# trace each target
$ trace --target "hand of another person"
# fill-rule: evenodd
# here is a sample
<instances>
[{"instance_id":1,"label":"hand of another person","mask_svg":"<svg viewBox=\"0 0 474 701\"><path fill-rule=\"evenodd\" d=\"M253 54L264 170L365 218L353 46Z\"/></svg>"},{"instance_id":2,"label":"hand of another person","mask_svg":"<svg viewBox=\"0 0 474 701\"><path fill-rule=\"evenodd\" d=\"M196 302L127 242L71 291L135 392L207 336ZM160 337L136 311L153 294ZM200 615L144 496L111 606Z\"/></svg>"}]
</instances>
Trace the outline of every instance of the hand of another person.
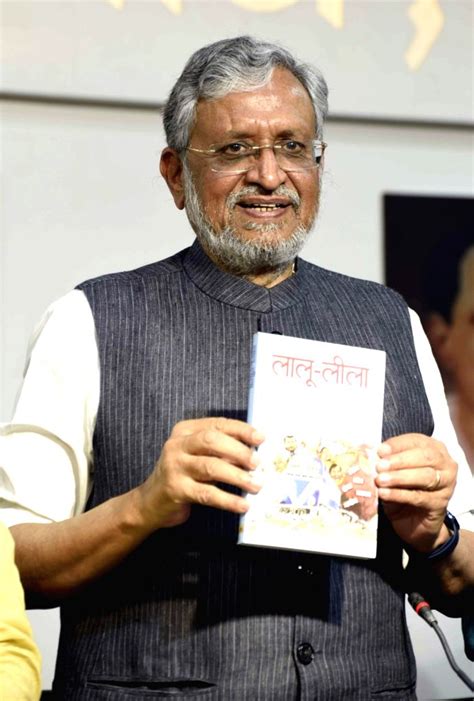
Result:
<instances>
[{"instance_id":1,"label":"hand of another person","mask_svg":"<svg viewBox=\"0 0 474 701\"><path fill-rule=\"evenodd\" d=\"M384 510L395 531L406 544L421 552L429 552L448 539L449 530L443 524L448 504L456 483L457 466L448 453L444 444L431 437L415 433L401 435L386 440L378 449L379 460L377 466L376 484L379 489L379 497L383 504Z\"/></svg>"},{"instance_id":2,"label":"hand of another person","mask_svg":"<svg viewBox=\"0 0 474 701\"><path fill-rule=\"evenodd\" d=\"M263 441L263 436L248 424L242 421L217 417L182 421L175 425L169 438L164 445L153 472L140 488L142 499L142 514L153 529L179 525L187 520L193 503L204 505L237 513L246 513L248 505L244 498L226 491L216 486L217 482L233 486L250 493L257 493L261 487L252 480L252 472L258 463L253 449Z\"/></svg>"}]
</instances>

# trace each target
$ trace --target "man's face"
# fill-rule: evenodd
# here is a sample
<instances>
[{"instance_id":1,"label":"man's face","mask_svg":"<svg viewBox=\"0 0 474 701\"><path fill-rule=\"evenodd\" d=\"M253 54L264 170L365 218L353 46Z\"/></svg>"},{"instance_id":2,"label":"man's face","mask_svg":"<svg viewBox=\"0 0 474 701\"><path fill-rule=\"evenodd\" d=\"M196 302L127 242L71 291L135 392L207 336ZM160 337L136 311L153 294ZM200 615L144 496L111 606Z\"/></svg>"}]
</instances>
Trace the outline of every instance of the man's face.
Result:
<instances>
[{"instance_id":1,"label":"man's face","mask_svg":"<svg viewBox=\"0 0 474 701\"><path fill-rule=\"evenodd\" d=\"M297 442L295 437L293 436L286 436L284 439L284 446L286 450L292 453L296 451L297 446Z\"/></svg>"},{"instance_id":2,"label":"man's face","mask_svg":"<svg viewBox=\"0 0 474 701\"><path fill-rule=\"evenodd\" d=\"M263 244L270 249L290 241L299 230L298 250L304 241L317 213L320 172L318 168L288 173L279 168L272 149L263 149L253 167L245 173L235 174L216 173L212 169L212 160L197 153L187 152L188 167L195 193L205 219L217 236L230 236L251 247ZM284 138L306 141L315 138L316 127L313 107L307 92L296 78L286 70L276 68L268 85L249 92L231 93L220 99L198 103L195 126L190 137L190 147L207 150L212 145L242 140L253 145L267 145ZM201 233L185 200L188 213L199 238Z\"/></svg>"}]
</instances>

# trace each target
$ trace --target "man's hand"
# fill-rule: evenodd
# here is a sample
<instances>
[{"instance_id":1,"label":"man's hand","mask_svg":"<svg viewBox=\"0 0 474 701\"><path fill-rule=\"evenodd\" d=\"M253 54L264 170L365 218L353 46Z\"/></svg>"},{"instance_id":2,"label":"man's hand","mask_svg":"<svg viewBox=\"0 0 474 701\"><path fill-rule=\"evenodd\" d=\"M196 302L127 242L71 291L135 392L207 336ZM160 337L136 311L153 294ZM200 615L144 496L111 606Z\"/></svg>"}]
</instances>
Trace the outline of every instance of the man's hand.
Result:
<instances>
[{"instance_id":1,"label":"man's hand","mask_svg":"<svg viewBox=\"0 0 474 701\"><path fill-rule=\"evenodd\" d=\"M379 460L377 466L378 475L376 479L380 499L383 503L384 510L397 534L408 545L421 552L430 552L449 538L449 532L444 523L447 506L456 484L457 465L450 457L443 443L421 434L405 434L388 439L378 449Z\"/></svg>"},{"instance_id":2,"label":"man's hand","mask_svg":"<svg viewBox=\"0 0 474 701\"><path fill-rule=\"evenodd\" d=\"M192 503L200 504L241 514L247 512L248 506L244 498L219 488L215 483L223 483L251 493L257 493L261 487L252 480L252 472L258 463L253 449L263 441L263 436L246 422L225 418L203 418L176 423L169 438L166 442L152 474L139 489L142 515L151 530L179 525L188 519Z\"/></svg>"},{"instance_id":3,"label":"man's hand","mask_svg":"<svg viewBox=\"0 0 474 701\"><path fill-rule=\"evenodd\" d=\"M36 595L35 605L57 605L57 601L101 576L119 563L153 532L159 528L178 525L188 518L192 503L198 503L243 514L249 507L243 498L218 488L214 483L221 482L252 493L258 492L260 488L252 479L252 471L257 463L252 450L263 441L263 436L245 422L221 418L208 418L180 422L174 428L150 477L140 486L107 501L77 516L58 523L38 524L25 523L12 527L16 543L16 558L25 588Z\"/></svg>"}]
</instances>

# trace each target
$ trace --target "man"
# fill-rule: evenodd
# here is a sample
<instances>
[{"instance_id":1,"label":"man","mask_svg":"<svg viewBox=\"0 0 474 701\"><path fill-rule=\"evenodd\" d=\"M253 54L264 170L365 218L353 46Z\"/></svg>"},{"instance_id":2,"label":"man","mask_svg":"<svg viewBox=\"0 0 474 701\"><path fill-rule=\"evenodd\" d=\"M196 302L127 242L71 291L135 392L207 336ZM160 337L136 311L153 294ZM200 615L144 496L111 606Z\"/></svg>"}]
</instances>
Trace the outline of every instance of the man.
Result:
<instances>
[{"instance_id":1,"label":"man","mask_svg":"<svg viewBox=\"0 0 474 701\"><path fill-rule=\"evenodd\" d=\"M40 599L62 599L62 625L55 684L56 695L65 699L141 699L174 695L194 699L361 699L379 694L398 699L414 699L415 669L404 616L402 548L411 551L410 577L438 605L458 616L463 611L473 573L470 557L474 536L446 517L447 503L460 514L473 506L464 464L460 466L455 497L456 464L443 443L430 436L434 429L459 456L445 405L432 383L441 385L418 329L415 350L410 317L401 298L381 286L336 275L296 258L316 217L323 158L322 127L327 108L327 87L321 75L279 48L244 36L207 46L192 56L172 91L164 116L168 145L162 153L161 170L179 210L184 208L198 239L190 249L142 269L89 281L54 306L37 341L14 420L3 460L11 490L4 489L5 510L17 543L19 565L27 591ZM251 339L256 329L386 349L388 361L384 431L377 482L386 517L381 518L379 558L371 563L235 545L239 516L248 509L241 492L257 493L254 450L265 438L245 422ZM38 490L38 471L25 467L29 432L36 466L41 462L41 479L55 486ZM426 397L419 362L431 395Z\"/></svg>"},{"instance_id":2,"label":"man","mask_svg":"<svg viewBox=\"0 0 474 701\"><path fill-rule=\"evenodd\" d=\"M425 272L424 280L428 311L423 320L426 331L443 376L452 421L459 441L464 451L472 472L474 475L474 237L471 230L444 237L432 251ZM466 655L474 662L474 609L471 615L463 617L462 624Z\"/></svg>"},{"instance_id":3,"label":"man","mask_svg":"<svg viewBox=\"0 0 474 701\"><path fill-rule=\"evenodd\" d=\"M428 310L422 320L442 374L448 398L451 416L460 443L465 453L474 474L474 236L472 231L446 235L432 251L425 269L424 282Z\"/></svg>"}]
</instances>

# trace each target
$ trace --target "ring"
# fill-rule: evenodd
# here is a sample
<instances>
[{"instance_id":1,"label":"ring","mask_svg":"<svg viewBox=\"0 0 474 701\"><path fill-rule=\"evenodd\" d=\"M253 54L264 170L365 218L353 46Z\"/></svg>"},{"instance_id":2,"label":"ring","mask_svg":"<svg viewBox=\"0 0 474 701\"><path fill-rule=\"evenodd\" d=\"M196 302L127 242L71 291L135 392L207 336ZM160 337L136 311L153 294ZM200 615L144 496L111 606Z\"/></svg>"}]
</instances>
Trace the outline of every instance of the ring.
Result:
<instances>
[{"instance_id":1,"label":"ring","mask_svg":"<svg viewBox=\"0 0 474 701\"><path fill-rule=\"evenodd\" d=\"M435 480L426 487L427 492L428 491L433 491L437 490L440 484L441 480L441 474L439 470L436 470L436 476Z\"/></svg>"}]
</instances>

